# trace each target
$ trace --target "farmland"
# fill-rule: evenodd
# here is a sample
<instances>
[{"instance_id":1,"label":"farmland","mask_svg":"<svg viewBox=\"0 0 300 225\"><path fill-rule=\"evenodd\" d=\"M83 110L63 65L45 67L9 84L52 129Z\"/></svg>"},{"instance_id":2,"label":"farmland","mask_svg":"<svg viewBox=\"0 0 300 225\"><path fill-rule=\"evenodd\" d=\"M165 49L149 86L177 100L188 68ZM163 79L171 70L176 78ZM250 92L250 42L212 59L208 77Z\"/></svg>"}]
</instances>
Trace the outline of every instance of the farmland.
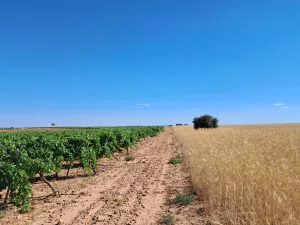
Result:
<instances>
[{"instance_id":1,"label":"farmland","mask_svg":"<svg viewBox=\"0 0 300 225\"><path fill-rule=\"evenodd\" d=\"M162 220L166 224L202 224L222 224L226 225L251 224L270 224L275 225L288 224L295 225L300 223L300 124L271 124L269 125L247 125L221 126L216 129L203 129L195 130L190 126L166 127L141 127L78 129L41 131L5 132L0 133L1 147L1 164L2 203L9 187L12 193L15 189L11 184L17 183L20 191L24 187L24 192L14 192L11 197L18 197L16 202L11 198L5 211L0 211L0 223L11 224L93 224L161 224ZM53 191L41 178L46 177ZM21 214L21 210L29 212Z\"/></svg>"},{"instance_id":2,"label":"farmland","mask_svg":"<svg viewBox=\"0 0 300 225\"><path fill-rule=\"evenodd\" d=\"M80 160L75 160L68 176L69 163L63 161L56 178L55 171L43 174L60 195L54 195L52 190L40 179L40 175L30 183L33 195L27 199L31 206L28 212L21 214L15 206L9 202L6 211L0 211L0 223L13 224L66 224L159 224L163 215L170 215L175 218L176 224L202 224L202 217L198 216L198 211L201 204L194 195L189 173L184 164L173 165L168 163L171 157L182 156L182 149L171 128L166 127L163 131L159 128L148 128L150 133L145 137L132 142L128 148L129 153L134 160L126 161L126 150L117 150L116 146L122 146L121 141L102 143L100 153L105 157L97 157L96 164L89 164L85 166ZM91 143L91 135L97 137L103 133L113 134L118 131L109 129L105 130L91 130L92 134L84 130L45 132L36 133L29 131L30 135L46 137L50 134L64 137L66 134L71 135L78 145L78 141L85 143ZM190 193L196 198L191 204L184 206L172 203L178 193ZM49 171L55 168L56 163L50 164L45 162ZM5 135L23 135L28 136L27 132L23 133L5 133ZM47 139L46 143L54 144L50 152L55 152L56 145ZM105 156L106 151L111 150L115 157ZM96 172L95 176L90 165L94 165ZM137 130L141 128L129 128ZM35 147L36 150L43 149ZM124 128L126 132L131 132ZM4 197L5 192L1 192Z\"/></svg>"},{"instance_id":3,"label":"farmland","mask_svg":"<svg viewBox=\"0 0 300 225\"><path fill-rule=\"evenodd\" d=\"M183 144L185 157L191 173L193 185L199 196L206 205L207 216L222 224L270 224L274 225L289 224L300 224L300 130L300 124L282 124L278 125L256 125L222 126L219 129L195 131L192 127L175 127L175 134Z\"/></svg>"},{"instance_id":4,"label":"farmland","mask_svg":"<svg viewBox=\"0 0 300 225\"><path fill-rule=\"evenodd\" d=\"M47 181L43 174L55 172L58 179L58 173L61 169L63 164L68 164L68 168L67 177L75 162L79 162L84 169L86 174L96 173L97 167L97 159L105 156L109 157L113 151L117 151L131 147L139 140L148 136L156 136L162 129L162 127L132 127L134 128L89 129L60 131L52 132L23 132L1 133L0 138L0 190L8 188L7 194L4 201L7 202L7 199L10 194L13 203L25 212L29 210L30 206L29 198L31 195L31 188L29 183L29 179L34 177L38 174L57 195L58 193Z\"/></svg>"}]
</instances>

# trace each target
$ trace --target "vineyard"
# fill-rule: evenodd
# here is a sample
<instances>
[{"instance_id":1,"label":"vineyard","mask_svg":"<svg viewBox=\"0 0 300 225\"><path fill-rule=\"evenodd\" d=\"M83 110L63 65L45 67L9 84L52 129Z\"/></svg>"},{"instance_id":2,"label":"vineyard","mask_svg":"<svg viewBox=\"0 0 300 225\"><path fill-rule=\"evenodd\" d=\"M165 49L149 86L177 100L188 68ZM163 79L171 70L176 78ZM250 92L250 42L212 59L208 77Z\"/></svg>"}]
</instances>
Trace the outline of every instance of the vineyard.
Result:
<instances>
[{"instance_id":1,"label":"vineyard","mask_svg":"<svg viewBox=\"0 0 300 225\"><path fill-rule=\"evenodd\" d=\"M95 174L97 170L97 159L104 157L110 157L113 152L128 150L128 148L133 146L140 140L149 136L153 137L163 130L163 127L123 127L119 128L74 129L55 131L30 131L26 132L0 133L0 191L7 188L4 204L9 200L24 212L29 210L30 206L30 198L32 194L30 180L39 177L49 186L56 195L60 195L58 191L54 189L46 179L44 174L50 174L57 177L63 166L67 166L68 170L67 177L75 162L80 164L84 169L85 173L89 175Z\"/></svg>"}]
</instances>

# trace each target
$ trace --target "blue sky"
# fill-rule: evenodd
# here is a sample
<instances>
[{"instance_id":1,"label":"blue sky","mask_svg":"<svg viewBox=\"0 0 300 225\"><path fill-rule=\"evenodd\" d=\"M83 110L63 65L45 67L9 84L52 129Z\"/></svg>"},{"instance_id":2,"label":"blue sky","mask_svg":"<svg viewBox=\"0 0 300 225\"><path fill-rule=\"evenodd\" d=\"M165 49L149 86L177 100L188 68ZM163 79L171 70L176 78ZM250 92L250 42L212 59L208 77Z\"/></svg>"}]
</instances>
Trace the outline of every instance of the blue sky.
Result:
<instances>
[{"instance_id":1,"label":"blue sky","mask_svg":"<svg viewBox=\"0 0 300 225\"><path fill-rule=\"evenodd\" d=\"M191 123L193 117L208 113L218 117L221 124L284 122L300 122L300 62L300 1L283 1L256 1L222 1L133 0L87 1L12 1L0 2L0 127L46 126L53 122L60 126L71 125L89 126L108 125L137 125Z\"/></svg>"}]
</instances>

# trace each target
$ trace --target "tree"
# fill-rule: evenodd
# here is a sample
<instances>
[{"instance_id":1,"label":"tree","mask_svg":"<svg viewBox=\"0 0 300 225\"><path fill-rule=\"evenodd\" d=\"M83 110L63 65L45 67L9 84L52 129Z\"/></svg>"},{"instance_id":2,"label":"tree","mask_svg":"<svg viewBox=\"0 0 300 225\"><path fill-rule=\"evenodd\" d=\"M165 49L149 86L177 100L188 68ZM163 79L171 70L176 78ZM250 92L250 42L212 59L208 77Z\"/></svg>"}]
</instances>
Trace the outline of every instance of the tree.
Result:
<instances>
[{"instance_id":1,"label":"tree","mask_svg":"<svg viewBox=\"0 0 300 225\"><path fill-rule=\"evenodd\" d=\"M218 119L210 115L206 114L204 115L199 117L195 117L193 120L194 125L194 129L205 128L217 128L218 126Z\"/></svg>"}]
</instances>

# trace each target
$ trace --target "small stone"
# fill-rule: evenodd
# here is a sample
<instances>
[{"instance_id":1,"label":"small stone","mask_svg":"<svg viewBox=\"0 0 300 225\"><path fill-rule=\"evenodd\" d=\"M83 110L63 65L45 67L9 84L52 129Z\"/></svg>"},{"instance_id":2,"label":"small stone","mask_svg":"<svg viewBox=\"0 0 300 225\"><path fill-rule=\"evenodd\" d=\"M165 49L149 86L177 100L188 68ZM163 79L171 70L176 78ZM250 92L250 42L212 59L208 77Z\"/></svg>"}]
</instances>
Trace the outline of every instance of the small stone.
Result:
<instances>
[{"instance_id":1,"label":"small stone","mask_svg":"<svg viewBox=\"0 0 300 225\"><path fill-rule=\"evenodd\" d=\"M59 220L57 224L55 225L63 225L63 223Z\"/></svg>"}]
</instances>

